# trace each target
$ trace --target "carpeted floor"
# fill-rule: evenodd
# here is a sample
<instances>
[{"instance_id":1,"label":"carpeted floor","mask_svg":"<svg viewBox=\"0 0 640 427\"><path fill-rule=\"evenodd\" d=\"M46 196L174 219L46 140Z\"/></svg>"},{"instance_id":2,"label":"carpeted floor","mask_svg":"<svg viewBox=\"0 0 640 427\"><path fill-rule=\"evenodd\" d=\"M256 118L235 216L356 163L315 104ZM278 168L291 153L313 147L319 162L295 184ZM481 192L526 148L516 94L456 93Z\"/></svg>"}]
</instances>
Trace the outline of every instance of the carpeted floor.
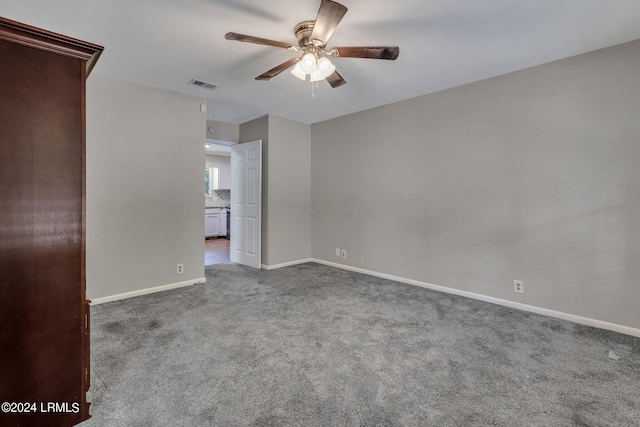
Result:
<instances>
[{"instance_id":1,"label":"carpeted floor","mask_svg":"<svg viewBox=\"0 0 640 427\"><path fill-rule=\"evenodd\" d=\"M81 426L545 426L640 426L640 339L590 328L555 319L311 263L263 272L236 265L207 266L207 283L92 307L91 346L92 383L89 397L93 417ZM611 350L621 358L616 361L608 357Z\"/></svg>"}]
</instances>

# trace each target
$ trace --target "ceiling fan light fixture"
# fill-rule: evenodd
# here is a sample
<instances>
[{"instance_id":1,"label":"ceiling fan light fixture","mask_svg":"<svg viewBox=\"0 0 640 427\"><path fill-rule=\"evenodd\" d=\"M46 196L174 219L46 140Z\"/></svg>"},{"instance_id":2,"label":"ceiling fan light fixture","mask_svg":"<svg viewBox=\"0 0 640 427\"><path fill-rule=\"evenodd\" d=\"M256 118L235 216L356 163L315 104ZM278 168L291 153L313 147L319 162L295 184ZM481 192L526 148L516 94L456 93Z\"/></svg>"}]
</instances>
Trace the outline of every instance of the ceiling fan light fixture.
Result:
<instances>
[{"instance_id":1,"label":"ceiling fan light fixture","mask_svg":"<svg viewBox=\"0 0 640 427\"><path fill-rule=\"evenodd\" d=\"M316 82L324 79L324 77L319 69L315 69L310 75L310 81L312 82Z\"/></svg>"},{"instance_id":2,"label":"ceiling fan light fixture","mask_svg":"<svg viewBox=\"0 0 640 427\"><path fill-rule=\"evenodd\" d=\"M311 87L316 87L319 80L326 79L332 88L340 87L347 83L327 57L364 58L387 60L395 60L399 54L399 46L361 46L330 48L326 47L329 39L347 11L347 7L334 0L320 0L321 2L316 19L301 22L293 28L298 42L298 46L283 42L237 33L230 32L225 35L225 39L283 48L292 51L301 52L300 57L291 58L255 78L254 80L267 81L292 67L291 73L300 80L306 81L306 74L311 75L310 80L316 84Z\"/></svg>"},{"instance_id":3,"label":"ceiling fan light fixture","mask_svg":"<svg viewBox=\"0 0 640 427\"><path fill-rule=\"evenodd\" d=\"M315 54L311 53L305 53L302 57L299 63L300 65L301 63L301 70L306 73L310 74L317 69L317 63Z\"/></svg>"},{"instance_id":4,"label":"ceiling fan light fixture","mask_svg":"<svg viewBox=\"0 0 640 427\"><path fill-rule=\"evenodd\" d=\"M301 80L306 80L306 73L302 70L302 66L300 62L298 62L291 71L292 74L296 77Z\"/></svg>"},{"instance_id":5,"label":"ceiling fan light fixture","mask_svg":"<svg viewBox=\"0 0 640 427\"><path fill-rule=\"evenodd\" d=\"M322 78L325 78L329 76L335 72L336 68L327 57L321 57L318 61L317 63L317 67L320 72L322 76Z\"/></svg>"}]
</instances>

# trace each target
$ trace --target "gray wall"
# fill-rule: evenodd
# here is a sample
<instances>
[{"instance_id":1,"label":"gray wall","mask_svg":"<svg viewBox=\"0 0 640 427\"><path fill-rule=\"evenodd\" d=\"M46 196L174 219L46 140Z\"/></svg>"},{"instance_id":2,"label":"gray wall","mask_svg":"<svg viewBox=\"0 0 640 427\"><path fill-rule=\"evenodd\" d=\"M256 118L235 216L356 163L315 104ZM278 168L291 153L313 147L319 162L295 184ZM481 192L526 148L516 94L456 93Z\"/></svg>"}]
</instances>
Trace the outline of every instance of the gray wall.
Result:
<instances>
[{"instance_id":1,"label":"gray wall","mask_svg":"<svg viewBox=\"0 0 640 427\"><path fill-rule=\"evenodd\" d=\"M195 279L204 277L204 259L203 172L205 165L205 115L199 111L203 99L100 76L94 73L87 82L87 293L89 298L97 298ZM176 263L185 263L185 274L176 275Z\"/></svg>"},{"instance_id":2,"label":"gray wall","mask_svg":"<svg viewBox=\"0 0 640 427\"><path fill-rule=\"evenodd\" d=\"M218 121L212 120L206 120L206 138L216 140L232 142L236 142L236 143L240 141L239 137L240 125L238 124ZM210 127L214 127L214 131L210 132Z\"/></svg>"},{"instance_id":3,"label":"gray wall","mask_svg":"<svg viewBox=\"0 0 640 427\"><path fill-rule=\"evenodd\" d=\"M268 266L311 258L311 186L310 129L309 125L275 116L269 114L268 180L269 218L268 223L269 239Z\"/></svg>"},{"instance_id":4,"label":"gray wall","mask_svg":"<svg viewBox=\"0 0 640 427\"><path fill-rule=\"evenodd\" d=\"M640 40L429 95L312 125L312 257L416 280L633 327L640 328L640 168ZM513 293L513 279L524 280L525 294ZM346 261L335 257L335 247L347 249Z\"/></svg>"},{"instance_id":5,"label":"gray wall","mask_svg":"<svg viewBox=\"0 0 640 427\"><path fill-rule=\"evenodd\" d=\"M311 254L310 199L311 195L310 170L310 129L309 125L271 115L267 115L240 125L240 142L263 139L263 180L262 254L262 264L270 266L307 259Z\"/></svg>"}]
</instances>

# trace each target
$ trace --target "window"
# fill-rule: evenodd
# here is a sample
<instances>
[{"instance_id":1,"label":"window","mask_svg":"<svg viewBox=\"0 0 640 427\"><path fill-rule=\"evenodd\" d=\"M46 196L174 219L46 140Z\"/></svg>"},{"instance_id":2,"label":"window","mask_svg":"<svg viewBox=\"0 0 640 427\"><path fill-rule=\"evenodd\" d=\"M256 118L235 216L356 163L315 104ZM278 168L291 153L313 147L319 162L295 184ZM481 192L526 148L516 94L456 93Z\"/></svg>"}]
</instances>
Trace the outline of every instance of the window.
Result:
<instances>
[{"instance_id":1,"label":"window","mask_svg":"<svg viewBox=\"0 0 640 427\"><path fill-rule=\"evenodd\" d=\"M205 197L209 197L213 196L213 191L219 189L219 168L215 167L205 168Z\"/></svg>"}]
</instances>

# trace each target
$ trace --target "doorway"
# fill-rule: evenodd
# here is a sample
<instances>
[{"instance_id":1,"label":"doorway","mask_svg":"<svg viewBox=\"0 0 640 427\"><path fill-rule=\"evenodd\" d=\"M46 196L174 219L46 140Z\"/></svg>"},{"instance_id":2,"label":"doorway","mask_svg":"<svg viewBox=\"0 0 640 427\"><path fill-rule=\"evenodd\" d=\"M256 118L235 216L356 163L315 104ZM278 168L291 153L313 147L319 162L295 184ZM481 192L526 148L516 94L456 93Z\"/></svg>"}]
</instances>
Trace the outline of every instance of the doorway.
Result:
<instances>
[{"instance_id":1,"label":"doorway","mask_svg":"<svg viewBox=\"0 0 640 427\"><path fill-rule=\"evenodd\" d=\"M259 269L261 268L262 192L262 141L260 140L236 144L213 140L207 140L207 149L205 171L205 266L223 263L236 263ZM226 242L219 241L207 243L207 238L224 238ZM221 159L219 153L229 151L229 156Z\"/></svg>"},{"instance_id":2,"label":"doorway","mask_svg":"<svg viewBox=\"0 0 640 427\"><path fill-rule=\"evenodd\" d=\"M231 168L230 145L234 144L230 142L206 139L205 181L205 232L204 237L205 241L204 262L205 266L230 263L230 237L227 232L227 217L231 196Z\"/></svg>"}]
</instances>

